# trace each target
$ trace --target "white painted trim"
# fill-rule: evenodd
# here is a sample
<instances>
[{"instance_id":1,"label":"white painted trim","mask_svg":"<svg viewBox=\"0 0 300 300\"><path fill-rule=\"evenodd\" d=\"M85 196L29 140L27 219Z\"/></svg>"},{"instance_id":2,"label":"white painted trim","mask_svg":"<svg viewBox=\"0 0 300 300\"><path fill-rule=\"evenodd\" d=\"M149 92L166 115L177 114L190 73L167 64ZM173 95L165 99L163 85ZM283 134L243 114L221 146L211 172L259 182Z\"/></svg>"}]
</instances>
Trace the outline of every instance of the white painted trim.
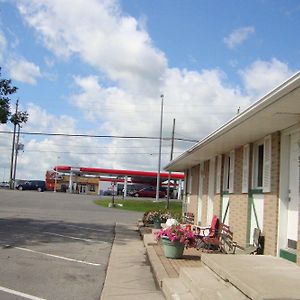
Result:
<instances>
[{"instance_id":1,"label":"white painted trim","mask_svg":"<svg viewBox=\"0 0 300 300\"><path fill-rule=\"evenodd\" d=\"M253 205L251 208L250 230L250 244L254 243L253 242L253 236L254 228L257 228L259 225L259 228L262 232L263 230L264 222L263 224L264 218L264 194L254 194L253 197L253 204L255 207L256 212L258 221L258 225L256 224L256 220L253 208Z\"/></svg>"},{"instance_id":2,"label":"white painted trim","mask_svg":"<svg viewBox=\"0 0 300 300\"><path fill-rule=\"evenodd\" d=\"M217 166L216 183L216 194L220 194L221 192L221 181L222 171L221 173L222 169L222 155L218 155L217 158Z\"/></svg>"},{"instance_id":3,"label":"white painted trim","mask_svg":"<svg viewBox=\"0 0 300 300\"><path fill-rule=\"evenodd\" d=\"M210 159L209 164L209 180L208 193L207 212L206 224L210 224L211 220L213 216L214 199L215 191L215 157L214 157Z\"/></svg>"},{"instance_id":4,"label":"white painted trim","mask_svg":"<svg viewBox=\"0 0 300 300\"><path fill-rule=\"evenodd\" d=\"M231 150L233 151L230 151L229 155L230 159L230 163L229 168L230 168L229 173L230 174L229 179L229 193L234 193L234 179L235 163L235 150Z\"/></svg>"},{"instance_id":5,"label":"white painted trim","mask_svg":"<svg viewBox=\"0 0 300 300\"><path fill-rule=\"evenodd\" d=\"M188 174L189 172L188 185L187 201L188 204L190 204L191 200L192 188L192 168L190 168Z\"/></svg>"},{"instance_id":6,"label":"white painted trim","mask_svg":"<svg viewBox=\"0 0 300 300\"><path fill-rule=\"evenodd\" d=\"M250 160L250 146L251 145L247 144L243 146L243 160L242 179L242 193L248 193L249 185L249 178Z\"/></svg>"},{"instance_id":7,"label":"white painted trim","mask_svg":"<svg viewBox=\"0 0 300 300\"><path fill-rule=\"evenodd\" d=\"M279 206L278 212L277 245L277 256L281 255L280 254L280 249L283 249L287 247L287 240L288 218L289 191L289 176L290 154L290 135L300 131L300 125L298 124L290 128L281 131L280 148L280 166L279 189L279 200L278 198Z\"/></svg>"},{"instance_id":8,"label":"white painted trim","mask_svg":"<svg viewBox=\"0 0 300 300\"><path fill-rule=\"evenodd\" d=\"M204 165L202 162L199 166L199 177L198 188L198 192L197 215L197 223L198 225L202 225L202 216L203 196L203 188L204 170Z\"/></svg>"},{"instance_id":9,"label":"white painted trim","mask_svg":"<svg viewBox=\"0 0 300 300\"><path fill-rule=\"evenodd\" d=\"M269 135L264 138L264 152L263 171L263 192L271 192L271 177L272 153L272 139L271 135Z\"/></svg>"},{"instance_id":10,"label":"white painted trim","mask_svg":"<svg viewBox=\"0 0 300 300\"><path fill-rule=\"evenodd\" d=\"M278 219L278 226L277 231L278 229L277 248L277 257L280 253L280 249L286 248L287 244L287 224L288 220L287 216L288 206L288 200L289 178L288 180L289 174L289 162L290 158L289 143L290 139L289 137L289 133L285 133L281 135L280 148L280 166L279 189L279 197L278 202L279 200Z\"/></svg>"}]
</instances>

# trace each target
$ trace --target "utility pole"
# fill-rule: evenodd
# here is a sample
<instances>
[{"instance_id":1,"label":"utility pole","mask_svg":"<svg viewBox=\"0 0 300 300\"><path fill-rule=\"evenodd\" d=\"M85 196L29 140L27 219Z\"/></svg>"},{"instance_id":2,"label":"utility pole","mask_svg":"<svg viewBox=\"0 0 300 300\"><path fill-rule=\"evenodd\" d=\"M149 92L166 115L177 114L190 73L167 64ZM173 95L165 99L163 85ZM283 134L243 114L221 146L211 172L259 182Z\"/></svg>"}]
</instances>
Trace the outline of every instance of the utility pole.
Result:
<instances>
[{"instance_id":1,"label":"utility pole","mask_svg":"<svg viewBox=\"0 0 300 300\"><path fill-rule=\"evenodd\" d=\"M159 201L160 182L160 175L161 161L161 157L162 139L162 133L163 115L163 110L164 100L164 96L162 93L161 98L161 111L160 128L160 132L159 147L158 164L157 180L156 195L156 201Z\"/></svg>"},{"instance_id":2,"label":"utility pole","mask_svg":"<svg viewBox=\"0 0 300 300\"><path fill-rule=\"evenodd\" d=\"M11 159L10 170L10 177L9 181L10 189L14 189L15 182L14 184L13 180L13 172L14 158L15 146L16 132L16 128L17 122L14 122L13 140L12 145ZM17 117L18 114L18 110L19 100L18 98L16 104L16 108L15 113Z\"/></svg>"},{"instance_id":3,"label":"utility pole","mask_svg":"<svg viewBox=\"0 0 300 300\"><path fill-rule=\"evenodd\" d=\"M172 137L171 142L171 146L170 161L172 161L173 157L174 142L175 128L175 117L173 120ZM169 170L168 179L167 196L167 200L166 209L169 209L170 195L170 183L171 173Z\"/></svg>"},{"instance_id":4,"label":"utility pole","mask_svg":"<svg viewBox=\"0 0 300 300\"><path fill-rule=\"evenodd\" d=\"M18 123L18 127L17 140L15 146L15 151L14 164L13 179L14 185L15 183L16 175L17 161L18 151L20 150L19 146L20 148L19 142L20 130L20 126Z\"/></svg>"}]
</instances>

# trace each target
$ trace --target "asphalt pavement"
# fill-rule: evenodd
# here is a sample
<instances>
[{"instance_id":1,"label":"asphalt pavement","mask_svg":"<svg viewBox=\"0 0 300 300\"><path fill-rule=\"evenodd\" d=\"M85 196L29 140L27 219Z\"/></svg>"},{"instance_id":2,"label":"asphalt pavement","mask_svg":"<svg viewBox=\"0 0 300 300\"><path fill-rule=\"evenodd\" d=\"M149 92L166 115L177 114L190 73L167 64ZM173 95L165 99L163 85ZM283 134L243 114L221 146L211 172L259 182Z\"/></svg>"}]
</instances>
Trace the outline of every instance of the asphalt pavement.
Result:
<instances>
[{"instance_id":1,"label":"asphalt pavement","mask_svg":"<svg viewBox=\"0 0 300 300\"><path fill-rule=\"evenodd\" d=\"M17 299L32 299L36 300L45 299L75 299L100 299L106 276L107 269L115 234L116 222L127 224L136 224L137 219L141 218L141 214L137 213L106 208L98 206L93 203L96 198L92 196L73 195L61 193L0 190L0 261L1 265L0 272L0 299L8 300Z\"/></svg>"}]
</instances>

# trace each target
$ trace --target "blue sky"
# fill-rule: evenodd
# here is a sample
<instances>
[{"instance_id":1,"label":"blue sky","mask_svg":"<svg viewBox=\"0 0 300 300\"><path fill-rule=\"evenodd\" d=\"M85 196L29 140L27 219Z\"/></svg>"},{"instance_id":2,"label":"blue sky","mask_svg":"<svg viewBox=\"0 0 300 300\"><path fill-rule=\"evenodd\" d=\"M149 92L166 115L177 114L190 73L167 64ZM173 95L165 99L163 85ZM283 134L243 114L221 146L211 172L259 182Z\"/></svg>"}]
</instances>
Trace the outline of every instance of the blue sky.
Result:
<instances>
[{"instance_id":1,"label":"blue sky","mask_svg":"<svg viewBox=\"0 0 300 300\"><path fill-rule=\"evenodd\" d=\"M176 137L200 139L234 116L238 108L244 109L267 92L299 70L300 42L298 38L300 24L300 1L187 1L87 0L64 1L60 0L15 0L10 1L0 0L0 65L2 69L2 77L10 78L19 89L12 101L13 106L18 96L22 107L29 112L29 120L22 130L29 132L37 131L42 132L77 133L96 135L159 136L160 94L165 95L163 135L167 138L171 135L172 118L176 118ZM158 141L57 137L21 135L21 141L25 146L24 152L20 153L17 178L43 178L46 169L53 167L56 163L77 166L157 170ZM0 180L8 178L11 138L8 134L0 134ZM166 140L163 144L162 166L168 162L171 143ZM179 154L193 144L176 142L175 155ZM11 130L11 125L0 125L0 130Z\"/></svg>"}]
</instances>

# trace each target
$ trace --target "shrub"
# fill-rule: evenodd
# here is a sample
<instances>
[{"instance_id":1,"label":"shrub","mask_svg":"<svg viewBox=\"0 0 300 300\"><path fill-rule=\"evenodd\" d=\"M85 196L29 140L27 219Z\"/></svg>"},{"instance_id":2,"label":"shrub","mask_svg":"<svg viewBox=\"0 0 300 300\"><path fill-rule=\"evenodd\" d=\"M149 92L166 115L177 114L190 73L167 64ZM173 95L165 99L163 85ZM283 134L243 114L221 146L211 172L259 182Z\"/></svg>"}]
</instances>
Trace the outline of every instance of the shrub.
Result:
<instances>
[{"instance_id":1,"label":"shrub","mask_svg":"<svg viewBox=\"0 0 300 300\"><path fill-rule=\"evenodd\" d=\"M167 210L151 210L146 212L145 211L143 218L143 222L145 225L149 224L153 224L154 222L154 220L160 220L163 224L168 218L172 218L172 213Z\"/></svg>"}]
</instances>

